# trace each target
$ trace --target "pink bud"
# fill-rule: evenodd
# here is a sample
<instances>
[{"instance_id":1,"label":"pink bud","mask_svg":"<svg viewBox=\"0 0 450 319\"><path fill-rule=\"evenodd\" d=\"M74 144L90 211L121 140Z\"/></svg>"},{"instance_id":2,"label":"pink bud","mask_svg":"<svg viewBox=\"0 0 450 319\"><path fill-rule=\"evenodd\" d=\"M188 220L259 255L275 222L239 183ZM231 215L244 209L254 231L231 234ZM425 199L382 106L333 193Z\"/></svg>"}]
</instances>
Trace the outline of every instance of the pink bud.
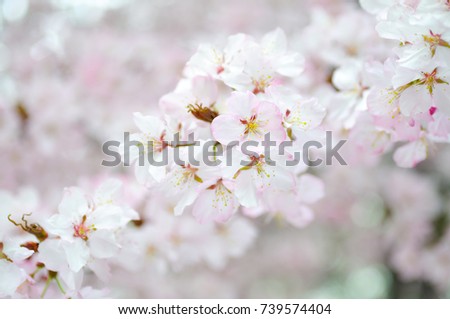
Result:
<instances>
[{"instance_id":1,"label":"pink bud","mask_svg":"<svg viewBox=\"0 0 450 319\"><path fill-rule=\"evenodd\" d=\"M429 113L432 117L434 115L437 109L435 106L431 106L429 109Z\"/></svg>"}]
</instances>

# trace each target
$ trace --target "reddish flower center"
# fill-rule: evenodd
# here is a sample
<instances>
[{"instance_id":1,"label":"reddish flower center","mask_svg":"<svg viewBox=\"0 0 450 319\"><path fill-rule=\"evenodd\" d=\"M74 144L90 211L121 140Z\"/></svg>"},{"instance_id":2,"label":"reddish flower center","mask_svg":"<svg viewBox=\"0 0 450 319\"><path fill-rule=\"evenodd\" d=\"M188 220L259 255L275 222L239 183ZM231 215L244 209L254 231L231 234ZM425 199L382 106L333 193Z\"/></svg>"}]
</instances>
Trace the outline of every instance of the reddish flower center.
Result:
<instances>
[{"instance_id":1,"label":"reddish flower center","mask_svg":"<svg viewBox=\"0 0 450 319\"><path fill-rule=\"evenodd\" d=\"M244 134L252 134L259 135L261 134L260 130L261 124L258 120L257 122L257 118L256 114L254 114L248 119L242 119L240 120L241 124L245 125L245 129Z\"/></svg>"},{"instance_id":2,"label":"reddish flower center","mask_svg":"<svg viewBox=\"0 0 450 319\"><path fill-rule=\"evenodd\" d=\"M94 226L94 225L87 226L86 223L86 215L84 215L80 224L76 225L73 226L74 232L73 236L76 237L80 238L86 241L88 240L88 235L91 231L95 231L96 229Z\"/></svg>"}]
</instances>

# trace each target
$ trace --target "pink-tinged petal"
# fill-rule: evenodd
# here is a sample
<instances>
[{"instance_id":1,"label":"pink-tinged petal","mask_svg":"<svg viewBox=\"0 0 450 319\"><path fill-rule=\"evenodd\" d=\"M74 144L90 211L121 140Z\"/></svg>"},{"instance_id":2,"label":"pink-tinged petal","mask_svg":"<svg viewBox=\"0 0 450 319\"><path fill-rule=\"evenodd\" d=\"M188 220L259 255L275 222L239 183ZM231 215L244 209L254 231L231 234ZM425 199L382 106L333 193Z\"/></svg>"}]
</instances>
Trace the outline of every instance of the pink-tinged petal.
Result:
<instances>
[{"instance_id":1,"label":"pink-tinged petal","mask_svg":"<svg viewBox=\"0 0 450 319\"><path fill-rule=\"evenodd\" d=\"M81 189L74 187L64 189L64 195L62 200L58 207L59 213L65 217L70 220L76 219L86 214L88 210L88 203L85 195L81 190Z\"/></svg>"},{"instance_id":2,"label":"pink-tinged petal","mask_svg":"<svg viewBox=\"0 0 450 319\"><path fill-rule=\"evenodd\" d=\"M91 255L96 258L100 258L101 259L113 257L117 253L119 249L114 233L110 231L104 230L93 231L89 238L88 243Z\"/></svg>"},{"instance_id":3,"label":"pink-tinged petal","mask_svg":"<svg viewBox=\"0 0 450 319\"><path fill-rule=\"evenodd\" d=\"M245 127L240 121L240 117L235 115L227 114L223 115L220 115L214 119L211 125L211 131L214 139L218 141L222 144L226 145L234 141L242 141L244 137Z\"/></svg>"},{"instance_id":4,"label":"pink-tinged petal","mask_svg":"<svg viewBox=\"0 0 450 319\"><path fill-rule=\"evenodd\" d=\"M310 203L314 203L320 199L324 196L324 184L322 180L312 175L308 174L304 174L299 178L298 185L298 193L297 198L302 202L310 204Z\"/></svg>"},{"instance_id":5,"label":"pink-tinged petal","mask_svg":"<svg viewBox=\"0 0 450 319\"><path fill-rule=\"evenodd\" d=\"M162 96L159 101L159 106L162 111L166 114L176 115L178 117L188 116L188 114L186 106L190 103L192 98L188 98L185 95L178 93L173 92Z\"/></svg>"},{"instance_id":6,"label":"pink-tinged petal","mask_svg":"<svg viewBox=\"0 0 450 319\"><path fill-rule=\"evenodd\" d=\"M187 63L187 66L191 69L196 73L200 72L209 74L214 75L216 72L218 65L222 62L223 58L223 54L220 49L210 44L200 44L196 52L190 59Z\"/></svg>"},{"instance_id":7,"label":"pink-tinged petal","mask_svg":"<svg viewBox=\"0 0 450 319\"><path fill-rule=\"evenodd\" d=\"M394 159L397 165L401 167L410 168L416 166L420 162L427 158L427 146L425 141L421 140L417 140L417 141L406 144L396 150L394 154Z\"/></svg>"},{"instance_id":8,"label":"pink-tinged petal","mask_svg":"<svg viewBox=\"0 0 450 319\"><path fill-rule=\"evenodd\" d=\"M241 171L239 175L236 180L235 195L242 206L249 208L257 207L258 203L257 190L254 184L252 175L249 169L248 171Z\"/></svg>"},{"instance_id":9,"label":"pink-tinged petal","mask_svg":"<svg viewBox=\"0 0 450 319\"><path fill-rule=\"evenodd\" d=\"M393 118L391 116L387 116L385 120L390 121L393 128L394 128L395 132L392 136L397 140L404 141L414 141L418 139L421 135L421 129L420 125L415 125L411 126L414 121L411 122L408 118L403 116L400 114ZM382 121L376 121L375 123L376 125L380 124L383 125Z\"/></svg>"},{"instance_id":10,"label":"pink-tinged petal","mask_svg":"<svg viewBox=\"0 0 450 319\"><path fill-rule=\"evenodd\" d=\"M428 132L433 136L440 139L444 139L442 140L447 142L450 137L450 122L447 115L438 112L434 116L434 121L430 122L428 125Z\"/></svg>"},{"instance_id":11,"label":"pink-tinged petal","mask_svg":"<svg viewBox=\"0 0 450 319\"><path fill-rule=\"evenodd\" d=\"M80 238L75 238L74 242L62 242L63 247L69 268L74 272L78 272L86 265L89 258L89 250L87 245L85 241Z\"/></svg>"},{"instance_id":12,"label":"pink-tinged petal","mask_svg":"<svg viewBox=\"0 0 450 319\"><path fill-rule=\"evenodd\" d=\"M158 118L153 116L144 116L140 113L139 112L135 112L134 114L133 112L134 120L134 121L136 125L139 129L140 131L154 138L159 138L162 133L163 132L165 127L163 122Z\"/></svg>"},{"instance_id":13,"label":"pink-tinged petal","mask_svg":"<svg viewBox=\"0 0 450 319\"><path fill-rule=\"evenodd\" d=\"M196 99L205 106L209 106L215 102L216 102L218 95L218 90L217 85L215 81L212 77L208 76L195 76L192 81L192 92Z\"/></svg>"},{"instance_id":14,"label":"pink-tinged petal","mask_svg":"<svg viewBox=\"0 0 450 319\"><path fill-rule=\"evenodd\" d=\"M433 95L433 99L434 105L436 108L447 116L450 116L450 85L446 84L439 84L441 85L437 85L434 91ZM446 80L450 82L450 78Z\"/></svg>"},{"instance_id":15,"label":"pink-tinged petal","mask_svg":"<svg viewBox=\"0 0 450 319\"><path fill-rule=\"evenodd\" d=\"M286 220L287 221L294 226L299 228L303 228L309 224L311 223L314 218L314 214L312 210L308 207L303 205L300 205L297 209L293 210L286 214L284 216Z\"/></svg>"},{"instance_id":16,"label":"pink-tinged petal","mask_svg":"<svg viewBox=\"0 0 450 319\"><path fill-rule=\"evenodd\" d=\"M11 296L15 293L18 287L25 281L27 277L25 271L20 268L14 264L4 259L0 259L0 297Z\"/></svg>"},{"instance_id":17,"label":"pink-tinged petal","mask_svg":"<svg viewBox=\"0 0 450 319\"><path fill-rule=\"evenodd\" d=\"M226 102L227 108L226 113L237 115L239 118L244 119L249 118L252 114L257 102L255 95L250 92L233 92Z\"/></svg>"},{"instance_id":18,"label":"pink-tinged petal","mask_svg":"<svg viewBox=\"0 0 450 319\"><path fill-rule=\"evenodd\" d=\"M390 90L375 87L371 90L367 98L367 106L370 113L377 116L390 115L394 114L394 113L398 107L398 101Z\"/></svg>"},{"instance_id":19,"label":"pink-tinged petal","mask_svg":"<svg viewBox=\"0 0 450 319\"><path fill-rule=\"evenodd\" d=\"M431 100L431 96L427 92L426 88L423 86L418 87L412 87L406 90L400 95L399 99L399 103L400 109L403 115L408 116L412 116L423 112L427 112L431 105L432 105Z\"/></svg>"},{"instance_id":20,"label":"pink-tinged petal","mask_svg":"<svg viewBox=\"0 0 450 319\"><path fill-rule=\"evenodd\" d=\"M259 126L262 126L258 129L262 132L261 141L266 133L270 133L270 141L284 141L286 138L286 132L282 124L282 117L281 113L276 105L272 103L268 102L262 102L258 104L255 110L256 114L256 120Z\"/></svg>"},{"instance_id":21,"label":"pink-tinged petal","mask_svg":"<svg viewBox=\"0 0 450 319\"><path fill-rule=\"evenodd\" d=\"M213 189L206 189L202 191L196 200L193 206L192 212L194 216L200 223L204 223L214 221L223 223L229 220L231 216L235 213L239 205L235 196L227 189L223 185L219 184Z\"/></svg>"}]
</instances>

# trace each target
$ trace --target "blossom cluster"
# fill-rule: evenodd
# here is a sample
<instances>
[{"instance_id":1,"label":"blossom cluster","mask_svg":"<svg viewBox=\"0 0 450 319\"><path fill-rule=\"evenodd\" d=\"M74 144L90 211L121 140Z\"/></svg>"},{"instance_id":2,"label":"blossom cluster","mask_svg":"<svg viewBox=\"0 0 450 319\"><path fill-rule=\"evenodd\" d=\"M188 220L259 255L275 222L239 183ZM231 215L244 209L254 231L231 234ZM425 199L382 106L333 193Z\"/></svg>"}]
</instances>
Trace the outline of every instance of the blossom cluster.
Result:
<instances>
[{"instance_id":1,"label":"blossom cluster","mask_svg":"<svg viewBox=\"0 0 450 319\"><path fill-rule=\"evenodd\" d=\"M449 4L445 1L436 1L394 2L389 6L384 6L376 1L362 1L362 6L377 17L378 22L376 29L381 38L388 39L396 44L390 56L383 62L370 63L361 71L362 83L365 87L367 109L370 116L363 130L364 134L370 135L373 147L378 152L383 152L394 143L402 143L394 152L394 160L400 167L413 167L426 158L432 152L434 143L448 143L450 139L450 91L450 62Z\"/></svg>"},{"instance_id":2,"label":"blossom cluster","mask_svg":"<svg viewBox=\"0 0 450 319\"><path fill-rule=\"evenodd\" d=\"M65 189L63 198L58 207L58 212L44 219L41 213L37 218L31 213L20 209L32 210L36 209L32 194L24 193L24 198L15 198L7 193L2 193L2 211L15 211L14 215L8 215L8 222L0 223L2 238L1 263L2 283L0 294L4 296L30 296L38 297L37 290L42 287L41 297L44 297L50 284L54 281L65 296L81 296L83 292L92 293L87 286L81 289L85 269L89 269L103 280L107 280L110 273L109 266L109 260L116 256L121 246L120 238L128 223L132 220L138 220L139 216L134 210L116 203L115 194L121 186L117 180L110 180L99 186L95 193L92 197L75 187Z\"/></svg>"},{"instance_id":3,"label":"blossom cluster","mask_svg":"<svg viewBox=\"0 0 450 319\"><path fill-rule=\"evenodd\" d=\"M289 158L289 150L283 153L275 151L264 152L260 146L247 153L239 149L234 152L232 163L222 163L216 166L199 160L197 165L187 161L160 166L140 162L139 157L150 153L155 160L159 160L167 149L184 147L170 140L175 133L184 141L190 133L200 143L211 141L212 148L230 151L233 142L239 143L247 141L262 142L267 135L275 145L286 140L297 141L292 147L298 147L305 134L318 130L325 115L325 109L316 98L302 96L289 86L290 79L300 74L304 62L301 55L288 49L286 36L280 28L262 36L260 42L242 33L229 37L224 49L211 45L201 45L188 62L184 71L185 77L179 81L174 91L160 98L161 117L134 114L135 123L141 132L132 135L132 139L138 142L142 149L134 151L132 155L137 179L153 190L163 189L167 198L173 202L175 216L179 216L189 210L200 223L212 221L226 222L242 207L243 213L252 216L267 213L281 217L297 227L304 227L314 215L308 205L320 199L323 192L323 185L317 177L305 173L306 165L289 167L278 162L274 165L269 162L277 157ZM204 148L200 151L194 150L196 159L202 159Z\"/></svg>"}]
</instances>

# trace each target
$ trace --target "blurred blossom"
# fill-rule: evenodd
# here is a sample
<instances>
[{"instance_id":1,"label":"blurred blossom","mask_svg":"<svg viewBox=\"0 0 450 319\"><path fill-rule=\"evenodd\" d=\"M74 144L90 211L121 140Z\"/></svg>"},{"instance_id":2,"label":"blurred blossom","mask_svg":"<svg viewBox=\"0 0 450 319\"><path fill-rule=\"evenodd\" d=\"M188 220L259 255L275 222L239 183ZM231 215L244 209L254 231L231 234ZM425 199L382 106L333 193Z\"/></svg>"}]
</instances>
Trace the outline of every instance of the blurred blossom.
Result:
<instances>
[{"instance_id":1,"label":"blurred blossom","mask_svg":"<svg viewBox=\"0 0 450 319\"><path fill-rule=\"evenodd\" d=\"M22 20L27 14L27 13L29 6L29 1L27 0L4 0L2 3L2 14L5 20L9 22L14 22Z\"/></svg>"}]
</instances>

